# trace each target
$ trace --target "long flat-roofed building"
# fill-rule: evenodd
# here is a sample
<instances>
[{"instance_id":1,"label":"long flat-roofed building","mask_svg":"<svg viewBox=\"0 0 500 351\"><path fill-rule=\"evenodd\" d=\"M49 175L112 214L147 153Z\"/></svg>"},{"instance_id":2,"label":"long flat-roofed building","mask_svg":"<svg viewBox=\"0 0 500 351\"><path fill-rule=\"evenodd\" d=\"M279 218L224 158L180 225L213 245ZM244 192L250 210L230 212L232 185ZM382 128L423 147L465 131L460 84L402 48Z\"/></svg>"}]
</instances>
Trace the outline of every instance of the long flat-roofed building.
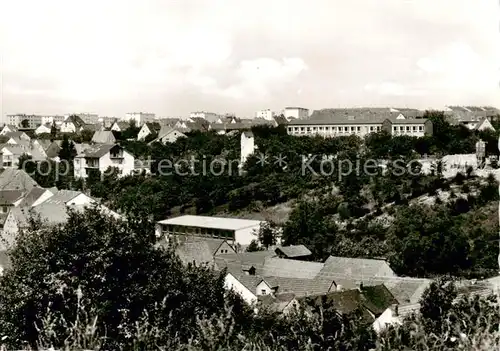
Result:
<instances>
[{"instance_id":1,"label":"long flat-roofed building","mask_svg":"<svg viewBox=\"0 0 500 351\"><path fill-rule=\"evenodd\" d=\"M333 110L326 109L324 110L315 111L310 119L294 120L290 121L287 126L288 134L300 136L311 136L318 135L326 137L332 137L354 135L361 137L384 130L394 136L403 135L418 137L432 134L432 121L421 118L407 118L403 113L381 109L367 109Z\"/></svg>"},{"instance_id":2,"label":"long flat-roofed building","mask_svg":"<svg viewBox=\"0 0 500 351\"><path fill-rule=\"evenodd\" d=\"M195 237L202 237L223 239L232 244L238 244L242 246L249 245L253 239L257 239L257 233L260 227L262 221L245 219L216 217L192 215L184 215L177 217L168 219L157 222L156 229L156 233L157 237L171 238L172 236Z\"/></svg>"}]
</instances>

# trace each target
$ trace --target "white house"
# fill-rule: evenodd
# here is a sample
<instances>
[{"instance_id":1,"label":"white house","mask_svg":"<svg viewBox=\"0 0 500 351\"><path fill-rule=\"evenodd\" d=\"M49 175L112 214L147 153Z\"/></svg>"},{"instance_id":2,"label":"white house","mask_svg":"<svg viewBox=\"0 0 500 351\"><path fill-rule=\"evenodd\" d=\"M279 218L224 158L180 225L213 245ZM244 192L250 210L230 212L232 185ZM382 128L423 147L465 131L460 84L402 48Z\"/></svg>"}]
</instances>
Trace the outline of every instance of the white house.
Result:
<instances>
[{"instance_id":1,"label":"white house","mask_svg":"<svg viewBox=\"0 0 500 351\"><path fill-rule=\"evenodd\" d=\"M138 112L132 112L130 113L126 113L125 120L126 122L135 121L135 122L137 126L141 126L145 123L150 123L154 122L156 117L154 113Z\"/></svg>"},{"instance_id":2,"label":"white house","mask_svg":"<svg viewBox=\"0 0 500 351\"><path fill-rule=\"evenodd\" d=\"M146 139L149 135L157 133L160 131L161 127L158 123L144 123L138 133L137 140L142 140Z\"/></svg>"},{"instance_id":3,"label":"white house","mask_svg":"<svg viewBox=\"0 0 500 351\"><path fill-rule=\"evenodd\" d=\"M240 146L240 167L243 167L248 157L252 155L255 151L256 147L253 133L250 131L245 131L241 133Z\"/></svg>"},{"instance_id":4,"label":"white house","mask_svg":"<svg viewBox=\"0 0 500 351\"><path fill-rule=\"evenodd\" d=\"M489 130L494 131L495 131L495 129L491 123L488 118L483 118L482 120L478 122L476 126L473 128L479 131Z\"/></svg>"},{"instance_id":5,"label":"white house","mask_svg":"<svg viewBox=\"0 0 500 351\"><path fill-rule=\"evenodd\" d=\"M0 135L4 135L8 133L17 132L18 130L18 128L12 125L4 125L4 126L0 132Z\"/></svg>"},{"instance_id":6,"label":"white house","mask_svg":"<svg viewBox=\"0 0 500 351\"><path fill-rule=\"evenodd\" d=\"M81 131L84 127L85 126L85 122L79 117L75 115L70 115L72 116L69 116L61 123L60 130L61 133L77 133Z\"/></svg>"},{"instance_id":7,"label":"white house","mask_svg":"<svg viewBox=\"0 0 500 351\"><path fill-rule=\"evenodd\" d=\"M156 233L157 237L171 238L176 236L183 237L189 236L194 237L206 237L217 238L227 240L229 244L236 245L245 246L250 244L252 240L256 239L262 221L256 220L204 216L190 215L185 215L157 222L156 229Z\"/></svg>"},{"instance_id":8,"label":"white house","mask_svg":"<svg viewBox=\"0 0 500 351\"><path fill-rule=\"evenodd\" d=\"M273 118L275 115L275 113L269 109L263 109L265 110L260 110L256 112L255 117L261 119L269 120L273 120Z\"/></svg>"},{"instance_id":9,"label":"white house","mask_svg":"<svg viewBox=\"0 0 500 351\"><path fill-rule=\"evenodd\" d=\"M110 167L117 168L120 172L119 176L124 176L132 174L135 168L134 161L134 156L123 149L120 145L104 144L96 144L85 149L74 158L74 165L75 177L80 178L86 178L91 171L92 170L99 170L103 174Z\"/></svg>"},{"instance_id":10,"label":"white house","mask_svg":"<svg viewBox=\"0 0 500 351\"><path fill-rule=\"evenodd\" d=\"M19 158L24 154L30 156L34 162L46 160L46 154L37 147L31 145L29 146L17 144L4 144L0 150L3 155L3 167L17 168L19 165Z\"/></svg>"},{"instance_id":11,"label":"white house","mask_svg":"<svg viewBox=\"0 0 500 351\"><path fill-rule=\"evenodd\" d=\"M150 143L158 142L158 141L164 144L168 142L173 143L178 139L182 137L186 137L187 136L176 129L169 126L162 126L159 132L158 133L158 137Z\"/></svg>"},{"instance_id":12,"label":"white house","mask_svg":"<svg viewBox=\"0 0 500 351\"><path fill-rule=\"evenodd\" d=\"M224 286L226 290L231 290L237 294L249 305L253 305L257 303L258 299L256 293L252 288L258 280L262 279L254 276L241 276L237 278L231 273L227 273L224 282Z\"/></svg>"},{"instance_id":13,"label":"white house","mask_svg":"<svg viewBox=\"0 0 500 351\"><path fill-rule=\"evenodd\" d=\"M51 132L51 125L49 124L43 124L37 128L34 132L36 135L43 134L47 134Z\"/></svg>"},{"instance_id":14,"label":"white house","mask_svg":"<svg viewBox=\"0 0 500 351\"><path fill-rule=\"evenodd\" d=\"M130 124L129 122L117 121L115 121L112 125L110 129L111 129L111 131L121 132L124 131L129 128Z\"/></svg>"},{"instance_id":15,"label":"white house","mask_svg":"<svg viewBox=\"0 0 500 351\"><path fill-rule=\"evenodd\" d=\"M6 142L12 144L17 144L19 140L20 141L30 141L31 139L25 132L19 131L15 131L17 132L9 132L2 135L10 139Z\"/></svg>"},{"instance_id":16,"label":"white house","mask_svg":"<svg viewBox=\"0 0 500 351\"><path fill-rule=\"evenodd\" d=\"M309 116L309 111L307 108L297 107L286 107L284 110L284 115L287 120L294 119L307 119Z\"/></svg>"}]
</instances>

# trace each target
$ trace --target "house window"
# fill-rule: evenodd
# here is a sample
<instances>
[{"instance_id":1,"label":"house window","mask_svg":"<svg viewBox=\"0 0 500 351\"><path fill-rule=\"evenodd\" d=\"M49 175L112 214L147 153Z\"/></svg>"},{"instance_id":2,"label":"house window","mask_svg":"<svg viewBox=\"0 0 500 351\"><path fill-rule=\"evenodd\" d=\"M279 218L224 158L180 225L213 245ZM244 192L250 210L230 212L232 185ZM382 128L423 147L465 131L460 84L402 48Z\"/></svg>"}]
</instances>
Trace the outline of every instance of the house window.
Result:
<instances>
[{"instance_id":1,"label":"house window","mask_svg":"<svg viewBox=\"0 0 500 351\"><path fill-rule=\"evenodd\" d=\"M406 131L410 131L410 127L408 125L406 128Z\"/></svg>"},{"instance_id":2,"label":"house window","mask_svg":"<svg viewBox=\"0 0 500 351\"><path fill-rule=\"evenodd\" d=\"M352 132L355 131L355 127L351 127L351 130Z\"/></svg>"},{"instance_id":3,"label":"house window","mask_svg":"<svg viewBox=\"0 0 500 351\"><path fill-rule=\"evenodd\" d=\"M5 213L7 213L8 209L8 207L7 206L3 206L2 208L2 212Z\"/></svg>"},{"instance_id":4,"label":"house window","mask_svg":"<svg viewBox=\"0 0 500 351\"><path fill-rule=\"evenodd\" d=\"M262 295L266 295L267 293L265 289L262 289L261 292Z\"/></svg>"},{"instance_id":5,"label":"house window","mask_svg":"<svg viewBox=\"0 0 500 351\"><path fill-rule=\"evenodd\" d=\"M350 130L348 129L350 128L346 127L343 129L347 132Z\"/></svg>"},{"instance_id":6,"label":"house window","mask_svg":"<svg viewBox=\"0 0 500 351\"><path fill-rule=\"evenodd\" d=\"M413 126L412 130L413 128L413 131L416 131L416 126Z\"/></svg>"},{"instance_id":7,"label":"house window","mask_svg":"<svg viewBox=\"0 0 500 351\"><path fill-rule=\"evenodd\" d=\"M358 126L357 129L358 132L361 131L361 127Z\"/></svg>"},{"instance_id":8,"label":"house window","mask_svg":"<svg viewBox=\"0 0 500 351\"><path fill-rule=\"evenodd\" d=\"M377 127L377 131L380 131L380 128L382 127L378 126Z\"/></svg>"},{"instance_id":9,"label":"house window","mask_svg":"<svg viewBox=\"0 0 500 351\"><path fill-rule=\"evenodd\" d=\"M423 126L419 126L419 131L423 131Z\"/></svg>"},{"instance_id":10,"label":"house window","mask_svg":"<svg viewBox=\"0 0 500 351\"><path fill-rule=\"evenodd\" d=\"M373 131L374 129L374 127L372 126L370 126L370 131Z\"/></svg>"}]
</instances>

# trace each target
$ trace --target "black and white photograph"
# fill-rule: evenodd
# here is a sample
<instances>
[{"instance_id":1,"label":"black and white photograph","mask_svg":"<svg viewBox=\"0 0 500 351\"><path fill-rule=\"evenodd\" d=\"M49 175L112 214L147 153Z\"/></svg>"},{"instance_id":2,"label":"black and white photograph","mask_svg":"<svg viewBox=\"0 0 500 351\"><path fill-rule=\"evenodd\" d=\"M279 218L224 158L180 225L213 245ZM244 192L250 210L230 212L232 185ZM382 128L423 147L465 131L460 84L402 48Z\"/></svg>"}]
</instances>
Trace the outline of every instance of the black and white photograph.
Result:
<instances>
[{"instance_id":1,"label":"black and white photograph","mask_svg":"<svg viewBox=\"0 0 500 351\"><path fill-rule=\"evenodd\" d=\"M500 0L86 0L0 0L0 350L105 351L119 350L170 351L500 351Z\"/></svg>"}]
</instances>

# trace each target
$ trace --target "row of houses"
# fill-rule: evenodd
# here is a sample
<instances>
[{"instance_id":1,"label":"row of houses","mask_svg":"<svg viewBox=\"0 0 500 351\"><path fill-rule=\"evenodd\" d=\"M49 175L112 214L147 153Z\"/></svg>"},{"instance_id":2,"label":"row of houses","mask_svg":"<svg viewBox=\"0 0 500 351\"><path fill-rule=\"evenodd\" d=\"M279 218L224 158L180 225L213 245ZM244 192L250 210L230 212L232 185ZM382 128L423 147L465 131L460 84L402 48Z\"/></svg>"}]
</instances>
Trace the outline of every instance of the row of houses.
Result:
<instances>
[{"instance_id":1,"label":"row of houses","mask_svg":"<svg viewBox=\"0 0 500 351\"><path fill-rule=\"evenodd\" d=\"M431 283L431 279L402 277L397 276L386 261L382 259L349 258L331 256L324 262L311 261L311 252L304 245L288 246L278 246L266 251L246 252L238 251L230 241L222 238L186 235L183 241L175 241L175 251L184 264L207 264L217 270L225 272L225 288L236 293L257 312L261 309L267 309L285 315L301 307L307 310L316 307L330 308L342 313L349 314L355 311L361 312L361 320L372 325L376 331L381 331L388 325L399 323L411 313L418 313L422 296ZM488 282L463 281L459 285L459 297L471 295L488 296L494 292L493 285ZM162 236L157 245L161 247L171 245L173 241L168 241Z\"/></svg>"}]
</instances>

